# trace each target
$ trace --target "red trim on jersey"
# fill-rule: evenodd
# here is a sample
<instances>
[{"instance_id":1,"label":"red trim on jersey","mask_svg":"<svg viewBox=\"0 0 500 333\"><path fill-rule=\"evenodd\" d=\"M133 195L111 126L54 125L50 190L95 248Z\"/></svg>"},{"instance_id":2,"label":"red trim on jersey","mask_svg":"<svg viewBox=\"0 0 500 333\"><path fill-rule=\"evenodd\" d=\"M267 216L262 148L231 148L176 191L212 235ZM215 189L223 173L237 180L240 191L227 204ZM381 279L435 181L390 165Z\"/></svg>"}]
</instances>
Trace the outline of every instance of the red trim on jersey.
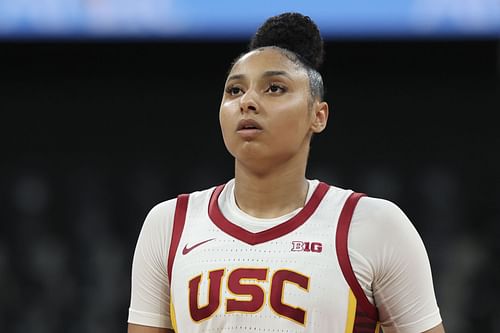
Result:
<instances>
[{"instance_id":1,"label":"red trim on jersey","mask_svg":"<svg viewBox=\"0 0 500 333\"><path fill-rule=\"evenodd\" d=\"M339 263L344 276L355 296L359 307L365 312L367 316L376 321L378 320L378 312L375 306L370 303L356 277L352 267L348 252L348 234L354 210L360 198L366 195L362 193L352 193L346 201L340 215L336 233L336 250Z\"/></svg>"},{"instance_id":2,"label":"red trim on jersey","mask_svg":"<svg viewBox=\"0 0 500 333\"><path fill-rule=\"evenodd\" d=\"M176 204L171 241L169 251L167 268L169 283L171 283L172 269L175 257L180 240L182 232L184 227L187 209L189 196L188 194L182 194L178 196Z\"/></svg>"},{"instance_id":3,"label":"red trim on jersey","mask_svg":"<svg viewBox=\"0 0 500 333\"><path fill-rule=\"evenodd\" d=\"M314 212L329 189L329 185L320 182L309 200L299 213L290 219L274 227L260 232L254 233L244 229L234 224L225 218L220 209L218 203L218 198L225 185L221 185L216 188L212 194L208 209L208 213L213 223L226 233L233 237L251 245L261 244L268 241L273 240L293 231L305 223Z\"/></svg>"}]
</instances>

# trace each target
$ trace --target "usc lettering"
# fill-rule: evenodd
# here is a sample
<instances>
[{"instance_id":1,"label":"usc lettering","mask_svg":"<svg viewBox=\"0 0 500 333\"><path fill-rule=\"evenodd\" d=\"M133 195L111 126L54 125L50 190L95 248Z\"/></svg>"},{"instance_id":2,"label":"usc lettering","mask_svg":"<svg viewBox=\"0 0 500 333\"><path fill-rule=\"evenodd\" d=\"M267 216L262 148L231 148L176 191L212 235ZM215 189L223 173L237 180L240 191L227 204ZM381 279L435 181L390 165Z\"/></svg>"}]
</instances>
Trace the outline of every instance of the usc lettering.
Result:
<instances>
[{"instance_id":1,"label":"usc lettering","mask_svg":"<svg viewBox=\"0 0 500 333\"><path fill-rule=\"evenodd\" d=\"M201 281L202 275L197 276L189 281L189 306L192 319L197 322L207 319L213 315L217 310L219 308L221 295L221 282L225 269L210 271L208 276L209 282L209 297L208 304L200 307L198 301L198 295L199 285Z\"/></svg>"},{"instance_id":2,"label":"usc lettering","mask_svg":"<svg viewBox=\"0 0 500 333\"><path fill-rule=\"evenodd\" d=\"M241 279L247 279L261 281L267 281L267 269L240 268L232 271L229 276L227 282L229 291L236 296L249 296L251 300L226 299L226 312L241 312L254 313L260 311L264 304L265 297L265 293L261 286L254 284L242 284Z\"/></svg>"},{"instance_id":3,"label":"usc lettering","mask_svg":"<svg viewBox=\"0 0 500 333\"><path fill-rule=\"evenodd\" d=\"M227 289L235 298L226 298L225 303L225 309L226 313L238 312L241 313L255 313L260 311L265 304L266 292L263 287L256 282L268 282L268 268L238 268L231 271L227 276ZM306 321L307 311L300 307L287 304L284 299L284 292L286 284L291 284L307 292L309 288L309 277L293 271L284 269L274 272L272 277L268 292L269 298L269 304L273 312L282 317L284 317L304 326ZM225 268L208 272L208 304L200 306L198 297L200 284L203 278L203 274L198 275L190 280L188 285L189 291L189 307L191 318L196 322L200 322L209 318L216 313L219 308L221 303L222 285L222 280L225 273Z\"/></svg>"}]
</instances>

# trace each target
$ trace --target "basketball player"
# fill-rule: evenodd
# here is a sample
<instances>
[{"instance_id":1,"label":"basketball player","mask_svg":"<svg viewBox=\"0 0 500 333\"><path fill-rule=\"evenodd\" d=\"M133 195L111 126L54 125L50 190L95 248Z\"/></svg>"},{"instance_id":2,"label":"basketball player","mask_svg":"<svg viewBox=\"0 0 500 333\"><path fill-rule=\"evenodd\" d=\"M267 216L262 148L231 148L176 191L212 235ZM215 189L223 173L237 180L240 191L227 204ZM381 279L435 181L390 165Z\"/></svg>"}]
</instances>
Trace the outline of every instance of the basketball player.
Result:
<instances>
[{"instance_id":1,"label":"basketball player","mask_svg":"<svg viewBox=\"0 0 500 333\"><path fill-rule=\"evenodd\" d=\"M235 177L226 184L160 203L149 212L139 236L132 267L132 291L128 322L129 333L181 332L312 332L316 333L377 332L382 328L385 333L444 332L434 292L429 261L420 237L404 213L393 203L305 178L311 136L324 130L328 117L328 105L323 99L323 84L318 69L322 62L323 43L316 25L307 17L294 12L269 18L259 29L252 40L249 51L236 59L227 78L220 108L220 123L225 144L235 159Z\"/></svg>"}]
</instances>

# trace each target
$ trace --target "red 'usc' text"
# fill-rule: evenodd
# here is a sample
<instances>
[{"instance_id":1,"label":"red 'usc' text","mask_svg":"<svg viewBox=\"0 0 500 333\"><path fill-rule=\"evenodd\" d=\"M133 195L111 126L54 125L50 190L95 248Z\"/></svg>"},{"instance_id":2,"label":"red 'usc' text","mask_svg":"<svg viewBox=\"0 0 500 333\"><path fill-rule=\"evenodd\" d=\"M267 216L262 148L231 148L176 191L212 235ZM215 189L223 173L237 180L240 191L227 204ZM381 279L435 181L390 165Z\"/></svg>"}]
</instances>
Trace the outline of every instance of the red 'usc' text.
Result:
<instances>
[{"instance_id":1,"label":"red 'usc' text","mask_svg":"<svg viewBox=\"0 0 500 333\"><path fill-rule=\"evenodd\" d=\"M269 299L268 303L273 311L278 315L289 319L301 325L305 325L307 315L306 310L296 306L289 305L284 298L284 289L286 283L291 283L297 288L301 289L307 292L309 289L309 277L296 272L284 269L275 271L270 279L269 290L264 290L262 283L268 281L269 268L238 268L226 273L226 269L219 269L208 272L208 304L200 307L198 298L200 283L204 277L200 274L189 281L189 308L191 317L195 322L199 322L209 318L217 312L220 307L222 291L223 286L227 286L228 291L236 297L232 298L227 297L225 301L225 312L254 313L259 312L265 304L266 294ZM225 274L227 277L227 283L222 283ZM257 284L258 280L262 285Z\"/></svg>"}]
</instances>

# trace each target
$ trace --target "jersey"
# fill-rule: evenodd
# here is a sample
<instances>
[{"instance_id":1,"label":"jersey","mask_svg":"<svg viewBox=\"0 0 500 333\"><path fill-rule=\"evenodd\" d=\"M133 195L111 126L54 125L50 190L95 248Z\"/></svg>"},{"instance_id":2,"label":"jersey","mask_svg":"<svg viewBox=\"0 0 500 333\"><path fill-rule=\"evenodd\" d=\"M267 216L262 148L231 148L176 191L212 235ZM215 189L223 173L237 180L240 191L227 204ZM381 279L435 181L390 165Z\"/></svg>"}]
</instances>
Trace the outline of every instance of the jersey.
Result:
<instances>
[{"instance_id":1,"label":"jersey","mask_svg":"<svg viewBox=\"0 0 500 333\"><path fill-rule=\"evenodd\" d=\"M170 289L170 317L176 332L330 332L334 333L357 332L377 332L379 328L377 310L367 299L353 272L348 253L347 236L352 215L361 194L319 183L305 206L288 220L264 231L254 232L245 229L229 221L222 213L218 204L218 198L225 185L212 189L179 196L177 200L167 265Z\"/></svg>"}]
</instances>

